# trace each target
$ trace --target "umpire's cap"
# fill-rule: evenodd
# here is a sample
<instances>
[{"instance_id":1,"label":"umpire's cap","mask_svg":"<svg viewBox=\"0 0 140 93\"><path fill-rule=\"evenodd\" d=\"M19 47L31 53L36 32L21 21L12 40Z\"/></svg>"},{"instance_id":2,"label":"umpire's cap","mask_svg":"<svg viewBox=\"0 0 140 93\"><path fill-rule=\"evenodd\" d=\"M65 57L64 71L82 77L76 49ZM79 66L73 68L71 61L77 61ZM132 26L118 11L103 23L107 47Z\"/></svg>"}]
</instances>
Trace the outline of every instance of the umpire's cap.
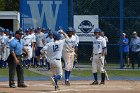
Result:
<instances>
[{"instance_id":1,"label":"umpire's cap","mask_svg":"<svg viewBox=\"0 0 140 93\"><path fill-rule=\"evenodd\" d=\"M101 29L100 28L96 28L95 27L94 32L101 32Z\"/></svg>"},{"instance_id":2,"label":"umpire's cap","mask_svg":"<svg viewBox=\"0 0 140 93\"><path fill-rule=\"evenodd\" d=\"M18 30L14 33L17 34L23 35L23 32L19 30Z\"/></svg>"},{"instance_id":3,"label":"umpire's cap","mask_svg":"<svg viewBox=\"0 0 140 93\"><path fill-rule=\"evenodd\" d=\"M53 31L53 36L55 40L60 40L61 38L61 36L59 32L55 31L54 33Z\"/></svg>"}]
</instances>

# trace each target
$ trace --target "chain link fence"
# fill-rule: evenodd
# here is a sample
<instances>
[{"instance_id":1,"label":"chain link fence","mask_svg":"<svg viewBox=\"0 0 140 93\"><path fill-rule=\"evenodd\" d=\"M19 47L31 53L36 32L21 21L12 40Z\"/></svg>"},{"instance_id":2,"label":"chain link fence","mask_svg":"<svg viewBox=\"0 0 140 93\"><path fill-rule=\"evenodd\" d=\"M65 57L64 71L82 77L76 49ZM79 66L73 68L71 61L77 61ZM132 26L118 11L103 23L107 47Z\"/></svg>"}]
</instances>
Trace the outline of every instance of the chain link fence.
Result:
<instances>
[{"instance_id":1,"label":"chain link fence","mask_svg":"<svg viewBox=\"0 0 140 93\"><path fill-rule=\"evenodd\" d=\"M140 6L140 0L123 0L123 20L123 24L120 24L120 18L121 20L120 13L120 1L122 0L74 0L74 15L99 15L99 26L105 33L109 40L109 43L107 44L108 52L107 59L108 63L119 63L120 57L119 43L120 37L120 26L123 25L123 32L125 32L129 38L131 38L131 34L133 31L137 31L140 36L139 25L140 27L140 10L139 12ZM80 42L79 47L79 52L78 50L79 56L78 55L79 62L88 62L92 52L92 42L90 43Z\"/></svg>"}]
</instances>

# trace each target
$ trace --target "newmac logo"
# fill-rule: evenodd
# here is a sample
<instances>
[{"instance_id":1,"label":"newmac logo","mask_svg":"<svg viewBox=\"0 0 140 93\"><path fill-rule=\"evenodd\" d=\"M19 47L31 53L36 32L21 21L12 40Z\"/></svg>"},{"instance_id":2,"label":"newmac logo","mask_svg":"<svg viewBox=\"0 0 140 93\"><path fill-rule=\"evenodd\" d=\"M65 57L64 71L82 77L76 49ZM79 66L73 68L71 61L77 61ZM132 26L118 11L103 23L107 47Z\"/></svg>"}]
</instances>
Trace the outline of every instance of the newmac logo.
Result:
<instances>
[{"instance_id":1,"label":"newmac logo","mask_svg":"<svg viewBox=\"0 0 140 93\"><path fill-rule=\"evenodd\" d=\"M85 20L83 21L82 21L78 27L78 29L80 29L83 33L87 33L91 32L94 27L94 25L92 25L92 24L89 20Z\"/></svg>"}]
</instances>

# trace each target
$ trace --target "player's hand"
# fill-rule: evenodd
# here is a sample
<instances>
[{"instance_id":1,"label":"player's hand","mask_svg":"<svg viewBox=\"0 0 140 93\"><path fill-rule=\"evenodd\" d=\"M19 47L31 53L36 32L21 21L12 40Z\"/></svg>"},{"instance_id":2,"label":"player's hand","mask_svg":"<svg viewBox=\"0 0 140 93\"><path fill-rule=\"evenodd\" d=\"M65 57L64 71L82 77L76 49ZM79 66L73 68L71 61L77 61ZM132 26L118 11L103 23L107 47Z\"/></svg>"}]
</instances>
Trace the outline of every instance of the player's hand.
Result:
<instances>
[{"instance_id":1,"label":"player's hand","mask_svg":"<svg viewBox=\"0 0 140 93\"><path fill-rule=\"evenodd\" d=\"M90 57L90 61L94 60L93 59L93 57Z\"/></svg>"},{"instance_id":2,"label":"player's hand","mask_svg":"<svg viewBox=\"0 0 140 93\"><path fill-rule=\"evenodd\" d=\"M16 65L19 64L19 61L16 57L15 62Z\"/></svg>"},{"instance_id":3,"label":"player's hand","mask_svg":"<svg viewBox=\"0 0 140 93\"><path fill-rule=\"evenodd\" d=\"M58 30L59 33L62 34L65 32L61 29L62 30Z\"/></svg>"}]
</instances>

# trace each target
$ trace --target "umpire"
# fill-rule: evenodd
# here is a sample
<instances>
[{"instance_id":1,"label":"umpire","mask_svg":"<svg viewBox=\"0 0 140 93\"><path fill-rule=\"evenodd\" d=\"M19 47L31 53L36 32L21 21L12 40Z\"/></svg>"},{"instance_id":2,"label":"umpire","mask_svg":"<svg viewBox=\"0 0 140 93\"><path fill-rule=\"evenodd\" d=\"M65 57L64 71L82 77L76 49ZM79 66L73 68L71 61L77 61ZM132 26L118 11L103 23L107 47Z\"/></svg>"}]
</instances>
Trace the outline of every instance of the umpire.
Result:
<instances>
[{"instance_id":1,"label":"umpire","mask_svg":"<svg viewBox=\"0 0 140 93\"><path fill-rule=\"evenodd\" d=\"M24 46L24 42L21 38L22 36L22 32L19 30L15 32L15 37L12 41L11 39L10 46L10 54L7 61L8 61L9 65L9 84L10 88L14 88L16 87L14 81L15 72L17 72L18 83L17 81L18 88L19 87L20 87L24 88L28 86L24 84L24 73L21 60L22 51L24 51L26 53L27 57L28 55L27 51L23 48Z\"/></svg>"}]
</instances>

